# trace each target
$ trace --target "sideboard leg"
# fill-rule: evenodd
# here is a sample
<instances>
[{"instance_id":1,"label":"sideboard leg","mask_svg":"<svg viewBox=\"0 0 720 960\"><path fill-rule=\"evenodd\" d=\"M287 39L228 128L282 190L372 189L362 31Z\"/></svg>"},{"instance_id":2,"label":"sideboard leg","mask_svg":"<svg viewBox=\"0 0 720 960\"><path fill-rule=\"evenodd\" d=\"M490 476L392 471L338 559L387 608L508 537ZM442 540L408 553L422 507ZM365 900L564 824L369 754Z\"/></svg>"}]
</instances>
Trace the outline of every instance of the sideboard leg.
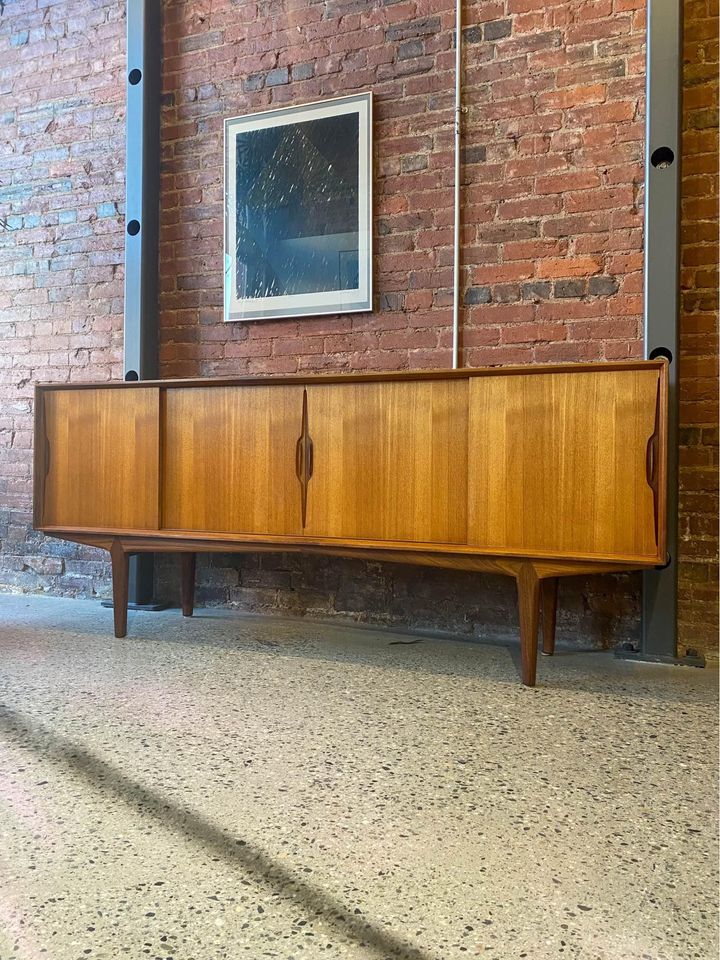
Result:
<instances>
[{"instance_id":1,"label":"sideboard leg","mask_svg":"<svg viewBox=\"0 0 720 960\"><path fill-rule=\"evenodd\" d=\"M195 580L196 562L196 553L181 553L181 604L183 616L189 617L193 616L194 604Z\"/></svg>"},{"instance_id":2,"label":"sideboard leg","mask_svg":"<svg viewBox=\"0 0 720 960\"><path fill-rule=\"evenodd\" d=\"M541 582L541 597L543 642L542 651L544 655L550 656L554 654L557 611L558 588L559 578L555 577L546 579Z\"/></svg>"},{"instance_id":3,"label":"sideboard leg","mask_svg":"<svg viewBox=\"0 0 720 960\"><path fill-rule=\"evenodd\" d=\"M114 627L115 636L119 638L125 637L127 632L127 618L129 575L129 556L122 547L119 541L114 541L110 550L112 570Z\"/></svg>"},{"instance_id":4,"label":"sideboard leg","mask_svg":"<svg viewBox=\"0 0 720 960\"><path fill-rule=\"evenodd\" d=\"M536 680L536 671L539 621L540 617L540 583L533 564L527 563L521 566L516 575L519 609L522 674L522 683L527 686L534 687Z\"/></svg>"}]
</instances>

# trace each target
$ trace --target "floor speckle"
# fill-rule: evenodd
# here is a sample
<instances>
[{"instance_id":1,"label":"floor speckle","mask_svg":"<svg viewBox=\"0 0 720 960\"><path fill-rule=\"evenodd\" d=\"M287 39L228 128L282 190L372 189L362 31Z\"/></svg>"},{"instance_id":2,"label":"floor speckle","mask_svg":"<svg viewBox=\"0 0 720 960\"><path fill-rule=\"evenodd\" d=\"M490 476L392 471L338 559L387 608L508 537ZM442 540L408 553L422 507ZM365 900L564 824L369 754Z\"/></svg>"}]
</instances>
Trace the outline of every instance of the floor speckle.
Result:
<instances>
[{"instance_id":1,"label":"floor speckle","mask_svg":"<svg viewBox=\"0 0 720 960\"><path fill-rule=\"evenodd\" d=\"M618 661L606 653L562 653L539 664L539 687L530 691L519 684L516 649L428 639L409 644L399 635L315 623L252 618L212 608L184 621L177 610L130 614L128 638L112 638L112 613L95 602L0 594L0 960L282 958L449 960L460 957L601 960L717 960L717 672Z\"/></svg>"}]
</instances>

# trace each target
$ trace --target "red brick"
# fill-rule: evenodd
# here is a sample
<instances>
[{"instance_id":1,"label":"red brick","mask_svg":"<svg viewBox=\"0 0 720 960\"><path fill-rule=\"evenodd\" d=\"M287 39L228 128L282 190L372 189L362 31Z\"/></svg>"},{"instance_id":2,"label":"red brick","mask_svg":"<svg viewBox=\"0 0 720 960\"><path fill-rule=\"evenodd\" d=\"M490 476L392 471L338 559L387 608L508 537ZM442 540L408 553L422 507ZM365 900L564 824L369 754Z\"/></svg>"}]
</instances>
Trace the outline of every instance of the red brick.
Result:
<instances>
[{"instance_id":1,"label":"red brick","mask_svg":"<svg viewBox=\"0 0 720 960\"><path fill-rule=\"evenodd\" d=\"M574 108L586 104L596 104L606 100L606 84L595 84L587 86L577 86L566 89L544 93L540 94L536 99L538 109L543 110Z\"/></svg>"},{"instance_id":2,"label":"red brick","mask_svg":"<svg viewBox=\"0 0 720 960\"><path fill-rule=\"evenodd\" d=\"M220 0L199 20L192 4L166 3L164 76L163 147L161 202L161 371L164 376L448 366L450 362L452 203L453 1L439 0L372 5L339 17L340 6L306 1L263 8ZM462 309L463 361L472 365L641 356L644 1L592 0L573 6L558 0L493 0L468 12L468 24L512 18L511 36L468 46L464 138L476 158L463 169L463 285L488 286L490 302ZM12 216L40 215L40 224L2 237L0 272L2 431L10 431L17 460L0 463L1 508L10 504L23 515L16 543L22 548L30 511L29 418L33 379L106 379L121 376L123 213L124 25L114 0L100 0L92 6L51 4L46 13L47 34L22 48L3 48L3 67L15 83L2 104L22 118L6 130L5 177L31 187L31 198L13 201ZM222 117L369 88L375 91L376 223L383 225L375 255L375 313L224 325L222 316ZM703 4L686 1L685 45L681 416L693 428L684 449L683 484L698 485L716 458L717 435L702 440L717 415L716 361L717 341L717 75L716 16ZM681 627L686 642L707 634L713 596L703 596L718 548L711 521L717 506L713 492L684 490L680 577L686 599ZM617 280L617 294L552 300L553 281L599 275ZM437 25L422 37L422 56L396 61L399 42L386 42L387 27L426 19ZM299 65L316 76L250 92L242 84L250 74ZM544 297L502 303L531 280L551 291ZM49 146L70 146L70 156L42 162L35 155ZM4 31L23 21L22 5L6 4ZM47 192L47 178L68 178L70 191ZM119 216L97 219L98 204L115 202ZM60 582L43 564L24 575ZM58 225L58 212L76 211L78 222ZM56 126L37 110L52 100ZM52 259L54 270L23 269ZM703 583L693 580L693 569L703 566Z\"/></svg>"},{"instance_id":3,"label":"red brick","mask_svg":"<svg viewBox=\"0 0 720 960\"><path fill-rule=\"evenodd\" d=\"M549 177L538 177L536 184L537 191L541 194L564 193L577 190L583 190L599 186L601 181L599 173L595 171L581 171L583 172L570 173Z\"/></svg>"},{"instance_id":4,"label":"red brick","mask_svg":"<svg viewBox=\"0 0 720 960\"><path fill-rule=\"evenodd\" d=\"M583 277L589 276L599 273L602 269L602 260L597 257L582 257L574 258L569 257L551 258L538 261L536 275L540 277L552 278Z\"/></svg>"}]
</instances>

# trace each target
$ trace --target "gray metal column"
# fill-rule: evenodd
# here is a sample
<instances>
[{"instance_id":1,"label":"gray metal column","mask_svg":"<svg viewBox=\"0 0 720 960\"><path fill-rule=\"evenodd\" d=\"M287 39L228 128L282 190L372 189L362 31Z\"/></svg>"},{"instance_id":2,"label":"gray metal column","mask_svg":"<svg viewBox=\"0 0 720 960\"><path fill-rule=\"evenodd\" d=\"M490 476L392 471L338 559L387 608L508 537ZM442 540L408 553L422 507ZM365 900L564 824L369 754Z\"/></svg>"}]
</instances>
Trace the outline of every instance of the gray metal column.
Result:
<instances>
[{"instance_id":1,"label":"gray metal column","mask_svg":"<svg viewBox=\"0 0 720 960\"><path fill-rule=\"evenodd\" d=\"M158 246L159 224L161 62L162 52L160 0L127 0L127 43L126 190L125 275L124 305L124 368L126 380L156 379L158 375ZM149 553L131 557L129 593L131 604L147 607L153 602L153 557Z\"/></svg>"},{"instance_id":2,"label":"gray metal column","mask_svg":"<svg viewBox=\"0 0 720 960\"><path fill-rule=\"evenodd\" d=\"M648 0L646 87L644 312L645 355L649 358L666 357L669 362L669 383L667 525L668 565L643 573L642 642L640 652L620 651L620 655L652 660L677 662L678 524L679 338L679 284L682 82L682 0ZM686 658L686 662L698 662L696 658Z\"/></svg>"}]
</instances>

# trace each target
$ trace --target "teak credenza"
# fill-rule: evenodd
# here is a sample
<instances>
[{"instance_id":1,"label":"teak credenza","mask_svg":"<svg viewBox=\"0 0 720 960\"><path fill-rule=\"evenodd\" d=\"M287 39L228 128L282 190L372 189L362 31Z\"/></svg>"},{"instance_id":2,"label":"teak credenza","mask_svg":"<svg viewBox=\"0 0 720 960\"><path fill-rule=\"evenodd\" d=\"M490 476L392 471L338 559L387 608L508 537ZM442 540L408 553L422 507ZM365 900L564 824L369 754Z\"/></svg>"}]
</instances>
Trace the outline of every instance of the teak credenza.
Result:
<instances>
[{"instance_id":1,"label":"teak credenza","mask_svg":"<svg viewBox=\"0 0 720 960\"><path fill-rule=\"evenodd\" d=\"M538 628L542 618L544 653L553 653L558 577L585 573L623 571L664 564L667 379L666 361L627 362L400 373L37 385L35 404L34 526L45 534L108 549L112 559L115 636L127 633L128 555L144 551L182 552L182 613L192 614L196 551L297 551L500 573L517 579L524 684L535 684Z\"/></svg>"}]
</instances>

